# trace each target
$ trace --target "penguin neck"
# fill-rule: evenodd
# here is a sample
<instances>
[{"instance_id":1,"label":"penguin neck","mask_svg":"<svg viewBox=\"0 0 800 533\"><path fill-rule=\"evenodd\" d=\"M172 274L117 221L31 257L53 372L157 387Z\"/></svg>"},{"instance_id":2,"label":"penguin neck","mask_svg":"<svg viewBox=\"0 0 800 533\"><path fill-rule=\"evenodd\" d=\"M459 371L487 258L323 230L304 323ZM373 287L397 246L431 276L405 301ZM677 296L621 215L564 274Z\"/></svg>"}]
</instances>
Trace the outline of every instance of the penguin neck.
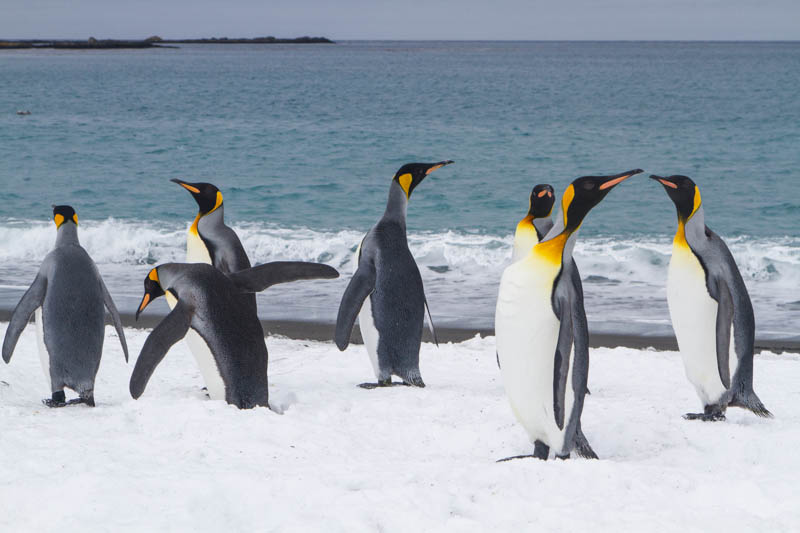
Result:
<instances>
[{"instance_id":1,"label":"penguin neck","mask_svg":"<svg viewBox=\"0 0 800 533\"><path fill-rule=\"evenodd\" d=\"M563 217L558 217L557 222L549 230L543 239L533 249L533 253L553 263L558 263L563 264L571 260L579 228L571 229L566 228L563 221Z\"/></svg>"},{"instance_id":2,"label":"penguin neck","mask_svg":"<svg viewBox=\"0 0 800 533\"><path fill-rule=\"evenodd\" d=\"M405 192L402 188L396 181L392 181L390 188L386 209L382 218L385 220L390 220L398 223L405 229L406 223L408 199Z\"/></svg>"},{"instance_id":3,"label":"penguin neck","mask_svg":"<svg viewBox=\"0 0 800 533\"><path fill-rule=\"evenodd\" d=\"M77 230L77 225L71 222L63 222L57 231L57 237L55 246L58 247L68 245L80 245Z\"/></svg>"},{"instance_id":4,"label":"penguin neck","mask_svg":"<svg viewBox=\"0 0 800 533\"><path fill-rule=\"evenodd\" d=\"M677 231L673 241L675 246L688 246L688 241L697 242L704 235L705 231L704 212L701 204L694 213L685 221L679 217Z\"/></svg>"},{"instance_id":5,"label":"penguin neck","mask_svg":"<svg viewBox=\"0 0 800 533\"><path fill-rule=\"evenodd\" d=\"M548 217L536 218L532 218L532 224L536 230L537 236L541 241L552 227L553 224L548 215Z\"/></svg>"},{"instance_id":6,"label":"penguin neck","mask_svg":"<svg viewBox=\"0 0 800 533\"><path fill-rule=\"evenodd\" d=\"M224 206L220 204L220 206L205 214L198 213L190 229L193 232L199 235L201 230L205 233L208 229L221 225L224 225Z\"/></svg>"}]
</instances>

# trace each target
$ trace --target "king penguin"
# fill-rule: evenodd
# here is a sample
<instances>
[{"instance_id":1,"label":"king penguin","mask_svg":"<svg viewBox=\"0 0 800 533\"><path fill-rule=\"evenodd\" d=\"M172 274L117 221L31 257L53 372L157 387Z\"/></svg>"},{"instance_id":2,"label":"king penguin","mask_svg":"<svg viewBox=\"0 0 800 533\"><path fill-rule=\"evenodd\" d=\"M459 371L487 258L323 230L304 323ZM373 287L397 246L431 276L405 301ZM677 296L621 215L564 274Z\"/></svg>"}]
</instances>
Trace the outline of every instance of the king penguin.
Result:
<instances>
[{"instance_id":1,"label":"king penguin","mask_svg":"<svg viewBox=\"0 0 800 533\"><path fill-rule=\"evenodd\" d=\"M223 400L242 409L268 405L268 387L267 374L268 356L263 330L254 309L241 305L240 294L259 292L274 284L306 279L337 278L339 273L333 268L322 264L299 262L272 262L227 275L210 265L170 263L158 266L150 271L144 281L145 293L137 311L136 318L157 297L168 294L177 301L174 308L153 330L147 338L136 363L130 382L130 393L135 400L140 397L155 369L170 348L190 331L195 332L211 356L216 379L207 382L209 396L215 400Z\"/></svg>"},{"instance_id":2,"label":"king penguin","mask_svg":"<svg viewBox=\"0 0 800 533\"><path fill-rule=\"evenodd\" d=\"M747 408L762 418L772 416L755 393L753 387L753 368L755 325L753 308L744 282L732 255L723 240L705 225L704 212L699 188L689 177L678 175L665 177L650 175L661 184L677 208L678 227L674 240L668 272L667 297L671 319L687 377L694 387L704 406L704 413L687 413L684 418L708 421L724 420L727 406Z\"/></svg>"},{"instance_id":3,"label":"king penguin","mask_svg":"<svg viewBox=\"0 0 800 533\"><path fill-rule=\"evenodd\" d=\"M637 169L611 176L589 176L576 179L567 188L562 196L561 216L542 241L535 245L524 258L506 267L501 279L495 317L496 343L503 381L513 412L526 431L534 447L533 457L546 460L552 447L557 457L567 458L573 450L582 457L597 458L581 429L581 416L587 384L589 359L589 336L583 301L582 285L572 254L578 231L586 215L618 184L641 171Z\"/></svg>"},{"instance_id":4,"label":"king penguin","mask_svg":"<svg viewBox=\"0 0 800 533\"><path fill-rule=\"evenodd\" d=\"M55 247L45 258L35 279L14 310L3 341L2 355L5 362L9 363L19 336L34 313L41 364L52 394L50 399L42 400L47 406L56 407L79 403L94 406L94 383L101 359L104 337L104 306L108 309L119 338L126 362L128 358L128 351L120 316L93 260L81 246L78 237L78 218L73 208L67 205L53 206L53 217L57 230ZM79 398L66 402L64 387L70 388L78 394Z\"/></svg>"},{"instance_id":5,"label":"king penguin","mask_svg":"<svg viewBox=\"0 0 800 533\"><path fill-rule=\"evenodd\" d=\"M224 223L224 213L223 196L217 187L209 183L190 183L175 179L170 180L183 187L191 193L199 208L198 212L187 234L187 249L186 261L190 263L203 263L212 264L224 273L230 273L249 268L251 264L236 232Z\"/></svg>"},{"instance_id":6,"label":"king penguin","mask_svg":"<svg viewBox=\"0 0 800 533\"><path fill-rule=\"evenodd\" d=\"M186 263L204 263L212 265L224 273L231 273L252 267L249 259L235 231L224 223L224 212L223 195L215 185L208 183L191 183L176 179L170 180L181 186L191 193L198 206L198 212L187 233L186 256ZM207 388L218 390L222 387L212 354L207 350L207 345L194 330L189 330L185 337L187 344L197 363ZM237 295L241 305L246 306L257 313L256 297L254 293L245 293ZM177 302L170 292L164 296L171 310Z\"/></svg>"},{"instance_id":7,"label":"king penguin","mask_svg":"<svg viewBox=\"0 0 800 533\"><path fill-rule=\"evenodd\" d=\"M526 256L530 251L548 232L553 225L551 218L551 213L555 200L553 187L548 184L538 184L533 189L530 196L528 214L517 224L514 239L512 262L516 262Z\"/></svg>"},{"instance_id":8,"label":"king penguin","mask_svg":"<svg viewBox=\"0 0 800 533\"><path fill-rule=\"evenodd\" d=\"M363 239L356 252L357 264L356 270L342 297L336 322L335 341L341 351L347 348L355 320L358 315L361 332L378 384L366 383L359 385L364 388L392 386L392 375L399 376L404 385L425 386L419 371L419 354L425 312L427 305L420 272L408 247L406 231L406 219L408 202L413 191L431 172L454 162L449 160L435 163L412 163L402 166L392 178L386 209L382 217Z\"/></svg>"}]
</instances>

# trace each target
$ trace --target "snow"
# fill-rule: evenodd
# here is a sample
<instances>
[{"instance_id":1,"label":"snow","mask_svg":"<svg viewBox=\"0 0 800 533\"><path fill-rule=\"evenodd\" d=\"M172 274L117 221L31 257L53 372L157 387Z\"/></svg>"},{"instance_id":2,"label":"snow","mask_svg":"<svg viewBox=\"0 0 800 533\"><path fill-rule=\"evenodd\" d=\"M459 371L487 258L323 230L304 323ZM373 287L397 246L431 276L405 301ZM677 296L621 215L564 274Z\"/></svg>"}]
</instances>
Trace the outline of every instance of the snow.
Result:
<instances>
[{"instance_id":1,"label":"snow","mask_svg":"<svg viewBox=\"0 0 800 533\"><path fill-rule=\"evenodd\" d=\"M183 342L174 347L161 364L138 402L128 395L128 378L148 331L126 329L133 360L127 366L110 327L95 390L97 407L46 408L39 400L49 395L38 361L34 328L26 328L10 364L0 366L0 531L113 531L136 530L257 531L569 531L697 531L788 530L800 528L800 510L795 497L800 458L794 449L800 441L800 366L795 355L761 354L755 362L756 390L776 419L769 420L732 408L725 423L683 421L682 413L701 409L677 353L618 348L593 350L583 429L601 460L542 461L527 459L498 464L494 460L533 451L522 428L513 420L496 366L493 337L421 349L421 370L428 387L363 390L354 385L374 378L364 346L352 346L343 354L332 344L269 337L271 405L283 415L264 409L244 411L204 397L199 371Z\"/></svg>"}]
</instances>

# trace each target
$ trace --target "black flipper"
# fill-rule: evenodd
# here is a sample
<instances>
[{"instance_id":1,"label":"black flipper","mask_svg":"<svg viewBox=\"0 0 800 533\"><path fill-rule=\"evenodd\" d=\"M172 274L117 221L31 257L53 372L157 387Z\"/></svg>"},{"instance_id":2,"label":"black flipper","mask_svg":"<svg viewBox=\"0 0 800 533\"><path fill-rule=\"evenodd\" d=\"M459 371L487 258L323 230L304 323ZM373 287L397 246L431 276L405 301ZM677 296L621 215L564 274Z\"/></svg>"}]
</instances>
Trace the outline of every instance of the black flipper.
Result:
<instances>
[{"instance_id":1,"label":"black flipper","mask_svg":"<svg viewBox=\"0 0 800 533\"><path fill-rule=\"evenodd\" d=\"M429 324L430 330L434 340L435 344L438 349L438 340L432 318L426 298L425 297L424 302L427 313Z\"/></svg>"},{"instance_id":2,"label":"black flipper","mask_svg":"<svg viewBox=\"0 0 800 533\"><path fill-rule=\"evenodd\" d=\"M129 389L132 397L137 400L144 391L146 386L156 367L163 359L169 349L186 335L191 322L192 310L188 305L179 300L174 309L158 324L148 337L136 362L130 382Z\"/></svg>"},{"instance_id":3,"label":"black flipper","mask_svg":"<svg viewBox=\"0 0 800 533\"><path fill-rule=\"evenodd\" d=\"M129 358L128 349L120 316L111 296L101 278L100 277L100 282L103 293L104 303L109 312L114 326L119 338L123 351L125 361L128 362Z\"/></svg>"},{"instance_id":4,"label":"black flipper","mask_svg":"<svg viewBox=\"0 0 800 533\"><path fill-rule=\"evenodd\" d=\"M35 310L41 306L45 297L47 286L47 278L38 274L15 308L10 319L6 332L2 348L2 357L5 362L9 363L21 332L23 331Z\"/></svg>"},{"instance_id":5,"label":"black flipper","mask_svg":"<svg viewBox=\"0 0 800 533\"><path fill-rule=\"evenodd\" d=\"M731 385L729 361L731 356L735 357L735 354L730 354L730 337L733 314L733 304L730 293L726 283L720 279L717 283L717 299L718 307L716 321L716 349L718 370L721 381L725 388L729 389Z\"/></svg>"},{"instance_id":6,"label":"black flipper","mask_svg":"<svg viewBox=\"0 0 800 533\"><path fill-rule=\"evenodd\" d=\"M555 421L559 429L563 429L565 420L565 398L567 383L567 379L569 372L569 360L572 349L573 340L572 327L572 316L569 309L564 309L568 306L563 305L561 311L558 341L554 358L553 393L554 409L554 415Z\"/></svg>"},{"instance_id":7,"label":"black flipper","mask_svg":"<svg viewBox=\"0 0 800 533\"><path fill-rule=\"evenodd\" d=\"M325 264L306 262L279 261L263 264L227 275L242 292L260 292L271 286L276 284L308 279L330 279L340 276L337 270Z\"/></svg>"},{"instance_id":8,"label":"black flipper","mask_svg":"<svg viewBox=\"0 0 800 533\"><path fill-rule=\"evenodd\" d=\"M370 260L360 261L359 266L349 283L343 295L338 312L335 333L335 341L338 348L343 351L347 348L354 323L364 301L374 290L376 279L376 273L374 265Z\"/></svg>"}]
</instances>

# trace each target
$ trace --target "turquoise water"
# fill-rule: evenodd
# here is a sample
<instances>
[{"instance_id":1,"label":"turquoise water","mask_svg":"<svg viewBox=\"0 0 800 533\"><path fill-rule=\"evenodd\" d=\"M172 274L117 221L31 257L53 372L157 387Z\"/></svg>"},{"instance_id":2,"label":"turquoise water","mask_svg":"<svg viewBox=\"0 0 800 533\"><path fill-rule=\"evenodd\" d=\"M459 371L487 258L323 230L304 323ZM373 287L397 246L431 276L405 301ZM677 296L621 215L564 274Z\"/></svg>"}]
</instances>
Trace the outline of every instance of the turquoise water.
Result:
<instances>
[{"instance_id":1,"label":"turquoise water","mask_svg":"<svg viewBox=\"0 0 800 533\"><path fill-rule=\"evenodd\" d=\"M13 305L53 240L49 205L70 202L80 214L84 241L119 298L134 306L148 264L182 258L182 232L196 210L193 201L168 179L215 182L224 192L227 220L244 236L245 246L256 261L293 258L328 261L349 274L350 249L381 214L392 173L404 162L454 159L457 163L436 173L415 191L409 210L411 245L421 265L435 318L447 323L491 323L497 283L510 250L510 233L526 209L529 189L540 181L553 184L559 194L573 177L639 168L658 174L690 174L701 187L709 226L729 241L755 301L760 332L766 335L797 335L796 313L800 310L800 169L800 43L346 42L335 45L185 45L180 48L121 51L0 51L0 182L4 185L0 213L0 306ZM674 209L661 188L642 176L616 189L586 220L577 254L586 285L588 314L595 329L660 333L668 330L664 291L670 239L675 227ZM332 321L343 281L277 289L269 298L293 316ZM16 116L18 108L31 110L30 116ZM265 316L277 312L262 304Z\"/></svg>"}]
</instances>

